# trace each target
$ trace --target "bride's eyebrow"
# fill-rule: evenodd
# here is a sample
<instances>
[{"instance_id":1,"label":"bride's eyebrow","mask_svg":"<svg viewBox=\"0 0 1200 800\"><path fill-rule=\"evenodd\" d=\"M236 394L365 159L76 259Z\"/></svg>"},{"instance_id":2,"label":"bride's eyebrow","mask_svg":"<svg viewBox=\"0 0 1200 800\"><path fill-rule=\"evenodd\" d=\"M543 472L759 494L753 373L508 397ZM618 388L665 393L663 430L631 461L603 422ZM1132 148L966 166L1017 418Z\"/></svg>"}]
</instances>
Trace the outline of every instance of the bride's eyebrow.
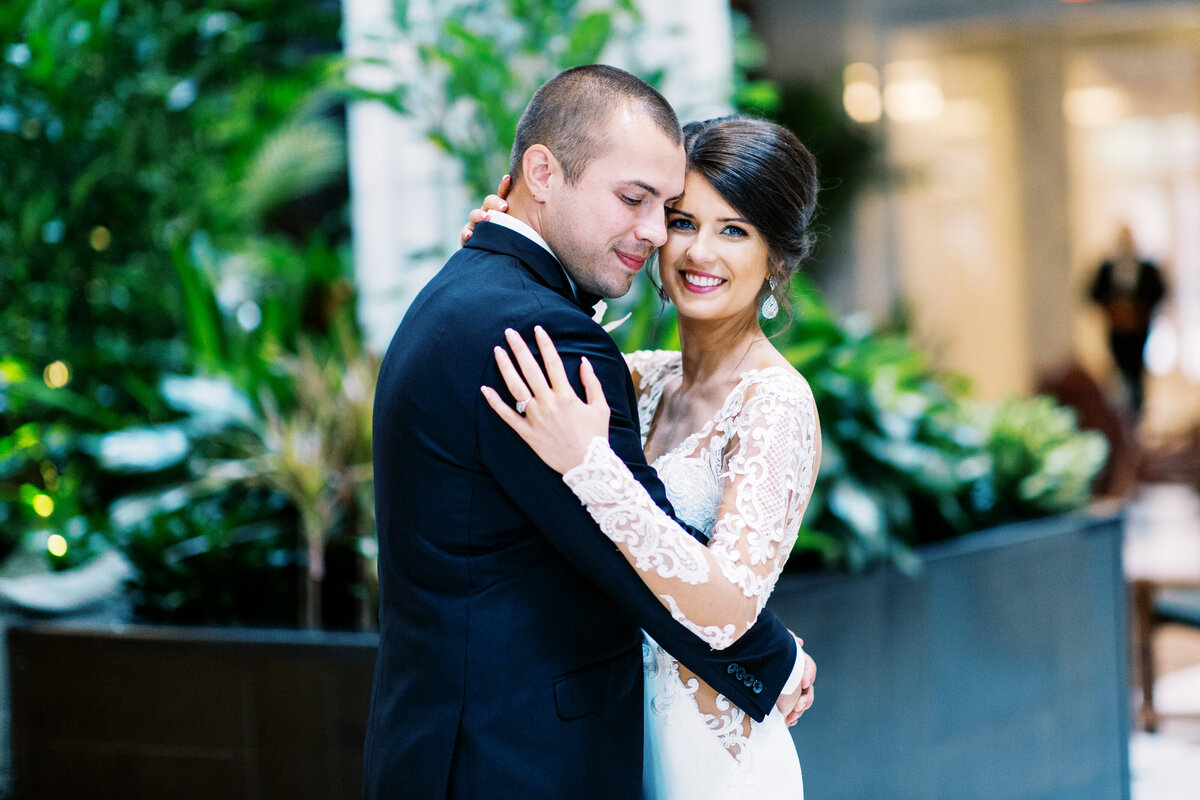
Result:
<instances>
[{"instance_id":1,"label":"bride's eyebrow","mask_svg":"<svg viewBox=\"0 0 1200 800\"><path fill-rule=\"evenodd\" d=\"M686 217L690 219L694 219L694 215L683 210L672 206L667 205L667 212L671 214L675 214Z\"/></svg>"}]
</instances>

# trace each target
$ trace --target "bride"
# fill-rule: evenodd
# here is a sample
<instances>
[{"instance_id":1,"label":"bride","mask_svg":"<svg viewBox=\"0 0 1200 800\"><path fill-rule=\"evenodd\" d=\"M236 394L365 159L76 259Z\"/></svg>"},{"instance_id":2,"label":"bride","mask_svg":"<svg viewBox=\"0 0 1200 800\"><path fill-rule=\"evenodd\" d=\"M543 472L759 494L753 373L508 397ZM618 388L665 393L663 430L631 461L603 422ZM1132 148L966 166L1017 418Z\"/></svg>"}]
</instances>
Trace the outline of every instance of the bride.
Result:
<instances>
[{"instance_id":1,"label":"bride","mask_svg":"<svg viewBox=\"0 0 1200 800\"><path fill-rule=\"evenodd\" d=\"M487 386L482 389L491 407L558 473L673 616L716 649L727 647L751 627L767 601L793 545L813 487L820 458L820 434L815 406L807 383L765 336L758 317L777 314L791 277L811 246L810 222L818 188L813 157L788 130L766 121L731 117L686 125L687 171L684 194L667 208L668 242L659 250L660 291L677 306L681 350L634 353L626 357L635 382L644 451L661 477L679 518L710 537L706 548L659 509L607 445L609 405L586 359L580 369L587 402L575 394L549 337L540 328L535 332L545 371L517 333L507 332L513 357L498 348L496 359L511 395L525 400L520 415ZM803 797L800 764L787 728L799 715L785 719L777 708L760 724L703 682L647 637L645 649L646 722L645 793L659 799Z\"/></svg>"}]
</instances>

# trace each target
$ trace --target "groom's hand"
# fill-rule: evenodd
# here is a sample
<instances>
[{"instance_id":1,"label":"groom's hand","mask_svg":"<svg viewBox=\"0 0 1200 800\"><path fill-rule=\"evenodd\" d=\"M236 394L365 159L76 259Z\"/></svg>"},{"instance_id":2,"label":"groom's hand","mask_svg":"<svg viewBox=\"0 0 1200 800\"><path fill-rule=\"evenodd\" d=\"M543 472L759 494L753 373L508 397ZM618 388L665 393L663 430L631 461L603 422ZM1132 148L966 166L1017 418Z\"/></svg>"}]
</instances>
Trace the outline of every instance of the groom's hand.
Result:
<instances>
[{"instance_id":1,"label":"groom's hand","mask_svg":"<svg viewBox=\"0 0 1200 800\"><path fill-rule=\"evenodd\" d=\"M816 672L816 665L812 658L806 653L802 652L804 666L801 680L799 685L793 692L780 695L776 702L776 707L784 714L789 727L796 724L802 714L810 708L814 699L814 684Z\"/></svg>"}]
</instances>

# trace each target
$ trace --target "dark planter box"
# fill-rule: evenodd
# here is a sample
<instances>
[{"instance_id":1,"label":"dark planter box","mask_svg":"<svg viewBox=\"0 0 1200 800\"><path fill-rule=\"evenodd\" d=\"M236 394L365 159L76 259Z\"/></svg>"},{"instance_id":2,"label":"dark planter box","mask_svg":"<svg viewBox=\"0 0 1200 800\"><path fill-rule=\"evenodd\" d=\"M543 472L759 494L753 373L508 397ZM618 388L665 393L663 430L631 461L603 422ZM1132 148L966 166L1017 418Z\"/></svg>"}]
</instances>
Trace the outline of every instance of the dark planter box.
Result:
<instances>
[{"instance_id":1,"label":"dark planter box","mask_svg":"<svg viewBox=\"0 0 1200 800\"><path fill-rule=\"evenodd\" d=\"M814 800L971 800L1125 800L1129 797L1126 602L1121 555L1123 525L1118 515L1067 515L985 531L922 549L924 571L912 579L887 570L863 576L783 576L768 605L802 638L818 666L816 704L792 730L804 770L805 796Z\"/></svg>"},{"instance_id":2,"label":"dark planter box","mask_svg":"<svg viewBox=\"0 0 1200 800\"><path fill-rule=\"evenodd\" d=\"M325 800L360 798L362 749L377 643L376 635L274 630L179 628L61 623L41 623L9 630L15 797L42 800L61 798L311 798Z\"/></svg>"}]
</instances>

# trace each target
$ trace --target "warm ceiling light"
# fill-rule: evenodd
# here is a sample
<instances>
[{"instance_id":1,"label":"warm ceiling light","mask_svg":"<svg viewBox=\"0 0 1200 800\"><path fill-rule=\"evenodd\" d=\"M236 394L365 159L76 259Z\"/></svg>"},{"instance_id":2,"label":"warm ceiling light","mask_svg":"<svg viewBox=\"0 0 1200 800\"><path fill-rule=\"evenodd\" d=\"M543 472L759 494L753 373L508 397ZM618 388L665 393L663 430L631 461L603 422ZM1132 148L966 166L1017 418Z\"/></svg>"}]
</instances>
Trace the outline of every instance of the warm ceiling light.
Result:
<instances>
[{"instance_id":1,"label":"warm ceiling light","mask_svg":"<svg viewBox=\"0 0 1200 800\"><path fill-rule=\"evenodd\" d=\"M876 87L864 82L856 82L846 85L843 94L843 105L848 116L855 121L861 123L871 123L879 120L882 114L882 103L879 91Z\"/></svg>"},{"instance_id":2,"label":"warm ceiling light","mask_svg":"<svg viewBox=\"0 0 1200 800\"><path fill-rule=\"evenodd\" d=\"M879 87L879 74L877 69L873 65L863 62L855 62L846 66L843 72L843 81L845 85L849 85L857 83L864 83L875 87Z\"/></svg>"},{"instance_id":3,"label":"warm ceiling light","mask_svg":"<svg viewBox=\"0 0 1200 800\"><path fill-rule=\"evenodd\" d=\"M931 121L941 116L944 105L944 97L937 79L936 68L931 62L915 60L892 62L884 66L883 110L895 122L907 123Z\"/></svg>"},{"instance_id":4,"label":"warm ceiling light","mask_svg":"<svg viewBox=\"0 0 1200 800\"><path fill-rule=\"evenodd\" d=\"M1065 93L1063 99L1063 114L1071 124L1081 127L1096 127L1112 124L1121 120L1127 115L1130 105L1129 95L1116 87L1104 86L1074 88Z\"/></svg>"}]
</instances>

